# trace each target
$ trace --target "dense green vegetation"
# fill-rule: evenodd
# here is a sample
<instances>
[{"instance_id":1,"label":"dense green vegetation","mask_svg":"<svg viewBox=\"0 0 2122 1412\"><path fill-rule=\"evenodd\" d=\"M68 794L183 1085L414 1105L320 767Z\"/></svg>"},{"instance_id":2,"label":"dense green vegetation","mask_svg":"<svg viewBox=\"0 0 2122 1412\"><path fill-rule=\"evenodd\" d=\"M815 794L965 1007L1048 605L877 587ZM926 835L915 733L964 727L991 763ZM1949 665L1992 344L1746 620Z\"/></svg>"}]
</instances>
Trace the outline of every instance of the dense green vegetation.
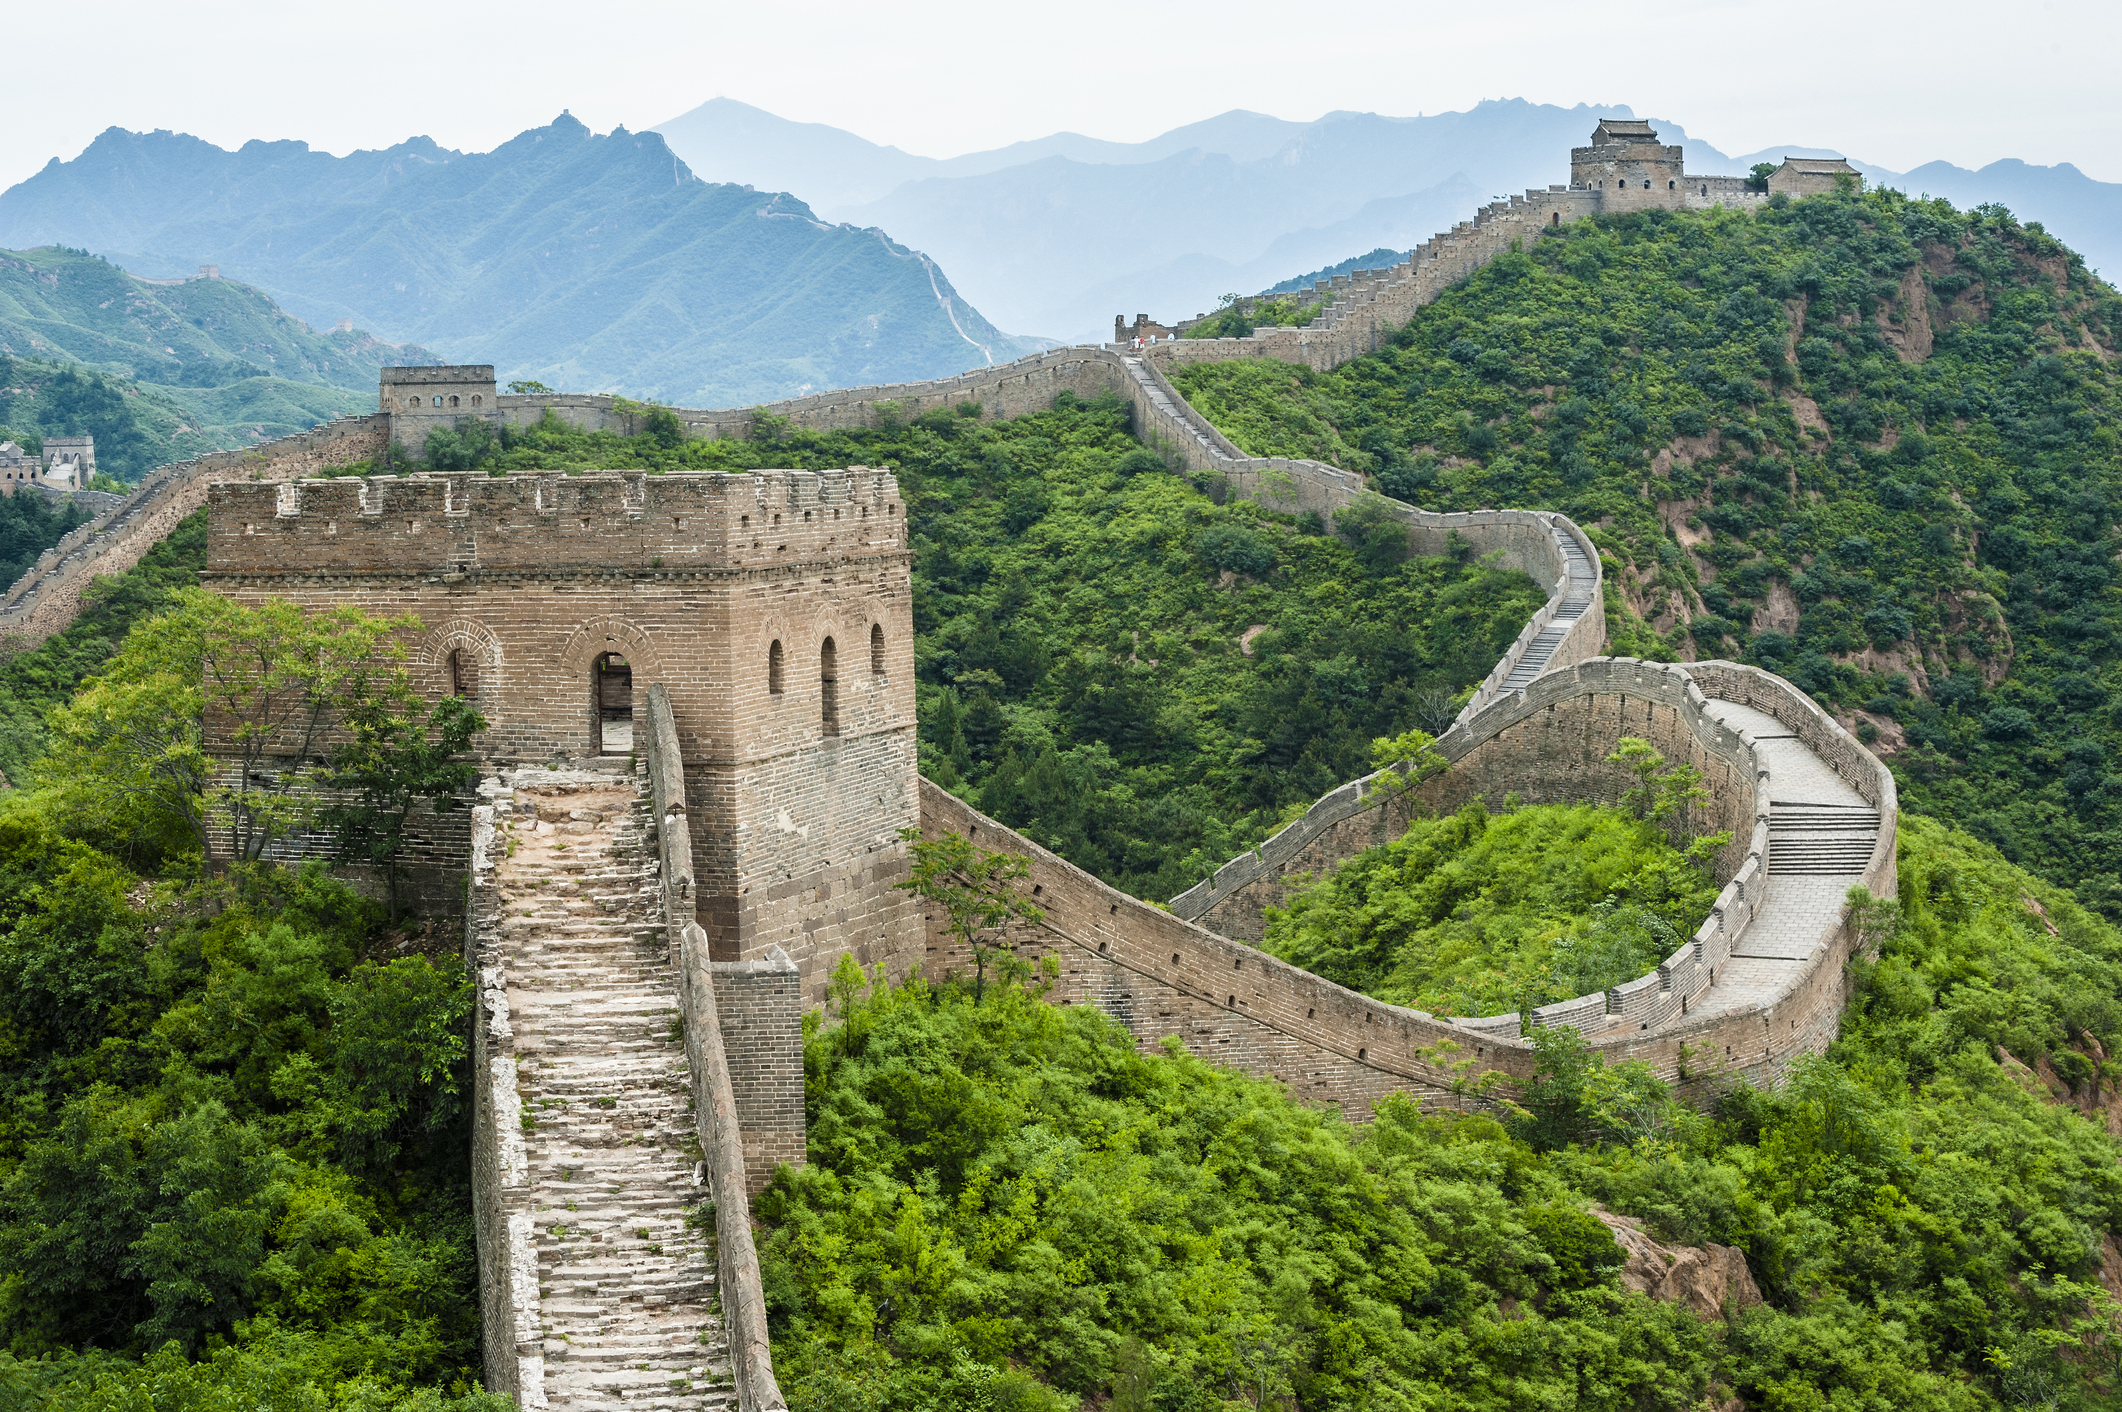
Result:
<instances>
[{"instance_id":1,"label":"dense green vegetation","mask_svg":"<svg viewBox=\"0 0 2122 1412\"><path fill-rule=\"evenodd\" d=\"M1182 336L1189 339L1208 339L1226 337L1248 337L1257 327L1294 326L1308 323L1322 311L1324 302L1316 299L1306 302L1304 290L1282 298L1269 298L1243 301L1226 294L1217 313L1207 316L1185 329Z\"/></svg>"},{"instance_id":2,"label":"dense green vegetation","mask_svg":"<svg viewBox=\"0 0 2122 1412\"><path fill-rule=\"evenodd\" d=\"M0 1351L0 1406L499 1409L476 1388L479 1342L467 1155L470 986L450 927L394 932L384 910L310 863L299 870L257 861L304 823L297 796L257 788L259 753L289 719L313 723L325 783L344 792L326 812L351 857L392 870L409 801L462 792L475 766L449 760L480 722L455 700L429 711L383 644L412 620L369 618L349 608L312 616L285 602L246 609L194 587L170 593L183 568L160 564L116 585L95 607L105 628L173 599L170 610L132 624L113 653L79 641L47 654L28 691L65 689L51 677L92 662L98 672L48 718L55 744L35 789L0 793ZM228 725L240 768L223 775L204 752L202 714L209 708ZM201 847L213 828L232 841L234 862L205 873Z\"/></svg>"},{"instance_id":3,"label":"dense green vegetation","mask_svg":"<svg viewBox=\"0 0 2122 1412\"><path fill-rule=\"evenodd\" d=\"M1609 559L1618 651L1738 656L1792 677L1889 750L1905 804L1954 818L2047 877L2068 881L2109 914L2122 917L2122 587L2114 564L2122 512L2121 383L2107 355L2122 334L2122 302L2050 238L1993 207L1966 212L1888 192L1813 199L1759 212L1650 213L1582 222L1499 259L1425 310L1383 351L1325 374L1258 361L1178 367L1173 377L1192 402L1250 452L1311 456L1370 473L1384 492L1431 508L1531 505L1563 509L1587 528ZM1638 610L1663 636L1629 629Z\"/></svg>"},{"instance_id":4,"label":"dense green vegetation","mask_svg":"<svg viewBox=\"0 0 2122 1412\"><path fill-rule=\"evenodd\" d=\"M1294 894L1287 909L1270 909L1264 949L1348 987L1437 1015L1480 1016L1530 1008L1609 988L1649 972L1701 924L1717 894L1713 877L1668 840L1664 830L1625 810L1583 805L1530 806L1495 815L1477 801L1451 816L1416 820L1403 837L1358 855Z\"/></svg>"},{"instance_id":5,"label":"dense green vegetation","mask_svg":"<svg viewBox=\"0 0 2122 1412\"><path fill-rule=\"evenodd\" d=\"M136 841L82 839L46 798L15 791L0 804L0 1206L0 1344L20 1362L0 1361L0 1405L35 1407L237 1406L320 1407L394 1407L410 1385L431 1390L409 1405L470 1410L503 1404L463 1391L479 1375L464 1081L470 984L445 942L431 959L383 931L379 909L317 873L258 873L223 882L172 881L150 891L113 850Z\"/></svg>"},{"instance_id":6,"label":"dense green vegetation","mask_svg":"<svg viewBox=\"0 0 2122 1412\"><path fill-rule=\"evenodd\" d=\"M412 345L392 346L360 331L316 335L257 290L232 280L203 279L152 285L85 251L49 246L25 252L0 251L0 424L35 435L94 435L99 469L127 483L165 462L288 435L337 416L373 411L378 366L439 362L433 354Z\"/></svg>"},{"instance_id":7,"label":"dense green vegetation","mask_svg":"<svg viewBox=\"0 0 2122 1412\"><path fill-rule=\"evenodd\" d=\"M2122 1275L2122 1174L2106 1126L2122 1102L2122 933L2051 880L2071 876L2104 904L2115 705L2111 389L2104 366L2040 343L2068 315L2111 343L2113 308L2072 263L2005 219L1868 196L1745 216L1643 217L1583 227L1505 260L1425 314L1388 352L1326 377L1283 368L1189 373L1241 442L1361 465L1385 490L1432 505L1559 504L1598 529L1624 642L1777 664L1896 744L1908 798L1951 809L2033 865L1917 814L1901 819L1901 902L1859 906L1876 957L1857 964L1841 1040L1772 1093L1735 1083L1714 1054L1690 1060L1687 1105L1637 1065L1605 1065L1569 1030L1540 1032L1537 1081L1505 1103L1471 1063L1457 1099L1389 1102L1362 1128L1175 1050L1147 1053L1091 1006L1055 1006L985 921L992 970L894 989L844 965L805 1037L810 1166L780 1173L759 1208L778 1371L796 1409L1600 1408L1957 1409L2112 1406L2122 1389L2109 1280ZM322 874L258 868L203 880L194 845L83 786L102 756L77 749L63 778L0 798L0 1407L482 1411L464 1150L466 979L441 939L409 934ZM1357 514L1338 533L1216 501L1129 439L1120 406L1064 399L1052 412L998 424L965 409L829 436L764 423L757 441L697 444L649 407L630 438L544 427L430 442L429 463L490 470L894 465L913 516L922 764L932 777L1124 887L1164 897L1371 761L1372 738L1440 724L1539 601L1530 582L1455 557L1413 561ZM1340 981L1427 1008L1486 1012L1573 994L1646 967L1698 918L1710 886L1685 851L1684 782L1660 793L1649 771L1637 809L1478 807L1424 822L1296 895L1269 944ZM99 585L73 629L0 665L0 768L33 780L46 718L119 654L131 628L197 581L204 525L195 517L131 572ZM1768 1302L1722 1323L1622 1292L1596 1204L1641 1218L1661 1240L1740 1247ZM1888 360L1877 341L1910 327L1900 254L1967 240L1924 266L1939 335L1928 362ZM1820 404L1829 436L1799 434L1800 390Z\"/></svg>"},{"instance_id":8,"label":"dense green vegetation","mask_svg":"<svg viewBox=\"0 0 2122 1412\"><path fill-rule=\"evenodd\" d=\"M150 283L97 256L57 245L26 251L0 251L0 349L25 357L77 364L173 391L180 398L190 391L229 388L265 380L355 394L361 410L372 410L379 366L414 365L440 361L421 347L391 345L358 330L317 335L259 290L233 279L206 278Z\"/></svg>"},{"instance_id":9,"label":"dense green vegetation","mask_svg":"<svg viewBox=\"0 0 2122 1412\"><path fill-rule=\"evenodd\" d=\"M1366 769L1371 739L1450 719L1454 695L1482 678L1542 600L1527 578L1457 559L1407 559L1403 535L1374 539L1356 516L1345 539L1240 502L1220 506L1128 436L1124 406L1064 398L1052 411L1007 421L980 420L975 405L861 432L810 433L767 425L757 441L685 441L676 421L644 407L638 435L580 433L551 417L542 426L465 446L453 437L425 446L427 461L502 471L632 466L661 471L883 465L895 467L910 513L923 769L931 778L1115 885L1158 901L1176 894L1273 830L1283 816Z\"/></svg>"},{"instance_id":10,"label":"dense green vegetation","mask_svg":"<svg viewBox=\"0 0 2122 1412\"><path fill-rule=\"evenodd\" d=\"M119 375L71 364L11 357L0 352L0 424L34 435L94 436L98 472L130 484L156 466L221 449L231 449L298 432L334 416L373 410L374 400L320 385L297 384L271 378L250 378L221 387L179 388L136 383Z\"/></svg>"},{"instance_id":11,"label":"dense green vegetation","mask_svg":"<svg viewBox=\"0 0 2122 1412\"><path fill-rule=\"evenodd\" d=\"M1699 1115L1634 1066L1603 1067L1567 1030L1542 1032L1541 1075L1517 1111L1486 1114L1392 1099L1363 1130L1294 1102L1283 1088L1170 1052L1146 1054L1094 1009L1045 1005L1026 979L974 1001L968 985L863 988L859 972L838 977L836 1014L806 1041L811 1166L782 1173L762 1206L778 1373L798 1409L1046 1408L1107 1396L1113 1408L1358 1408L1692 1408L1718 1386L1761 1408L1953 1409L2109 1406L2117 1372L2107 1331L2116 1305L2098 1287L2103 1242L2122 1230L2122 1181L2112 1140L2065 1101L2116 1102L2108 1053L2122 1037L2122 933L1966 835L1914 818L1903 832L1903 912L1873 904L1865 924L1881 944L1838 1045L1773 1094L1703 1078L1716 1102ZM1642 1218L1661 1239L1740 1246L1768 1302L1725 1326L1615 1289L1619 1251L1584 1209L1591 1200ZM2057 1071L2060 1098L2000 1062L1997 1047Z\"/></svg>"},{"instance_id":12,"label":"dense green vegetation","mask_svg":"<svg viewBox=\"0 0 2122 1412\"><path fill-rule=\"evenodd\" d=\"M177 590L196 586L205 561L206 514L203 509L186 518L132 568L119 575L97 578L83 593L83 608L69 627L34 648L0 660L0 772L17 782L28 778L30 767L46 750L45 718L50 710L67 702L84 681L108 661L135 624L169 607Z\"/></svg>"}]
</instances>

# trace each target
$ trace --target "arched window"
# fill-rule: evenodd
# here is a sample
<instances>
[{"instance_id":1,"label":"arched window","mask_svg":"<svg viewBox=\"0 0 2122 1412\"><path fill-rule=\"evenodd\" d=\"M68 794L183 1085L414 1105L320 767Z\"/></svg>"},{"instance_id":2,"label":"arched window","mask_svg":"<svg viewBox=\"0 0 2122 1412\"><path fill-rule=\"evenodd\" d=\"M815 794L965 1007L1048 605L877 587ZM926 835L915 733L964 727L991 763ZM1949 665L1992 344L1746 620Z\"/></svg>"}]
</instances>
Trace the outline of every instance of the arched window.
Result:
<instances>
[{"instance_id":1,"label":"arched window","mask_svg":"<svg viewBox=\"0 0 2122 1412\"><path fill-rule=\"evenodd\" d=\"M480 407L482 402L482 396L476 394L472 396L471 405L475 408Z\"/></svg>"},{"instance_id":2,"label":"arched window","mask_svg":"<svg viewBox=\"0 0 2122 1412\"><path fill-rule=\"evenodd\" d=\"M456 394L449 397L449 407L454 408L459 407L459 398Z\"/></svg>"},{"instance_id":3,"label":"arched window","mask_svg":"<svg viewBox=\"0 0 2122 1412\"><path fill-rule=\"evenodd\" d=\"M835 641L829 637L823 641L820 652L821 702L821 720L823 735L835 738L839 733L836 690L837 682Z\"/></svg>"},{"instance_id":4,"label":"arched window","mask_svg":"<svg viewBox=\"0 0 2122 1412\"><path fill-rule=\"evenodd\" d=\"M784 691L783 676L783 646L779 640L774 640L770 645L768 661L768 689L771 694L780 694Z\"/></svg>"},{"instance_id":5,"label":"arched window","mask_svg":"<svg viewBox=\"0 0 2122 1412\"><path fill-rule=\"evenodd\" d=\"M1551 226L1559 227L1559 213L1558 211L1551 214Z\"/></svg>"},{"instance_id":6,"label":"arched window","mask_svg":"<svg viewBox=\"0 0 2122 1412\"><path fill-rule=\"evenodd\" d=\"M461 647L451 650L447 659L447 675L450 694L469 702L475 701L478 694L478 660L474 654Z\"/></svg>"},{"instance_id":7,"label":"arched window","mask_svg":"<svg viewBox=\"0 0 2122 1412\"><path fill-rule=\"evenodd\" d=\"M432 400L434 408L441 408L443 405L443 399L441 395L435 395Z\"/></svg>"},{"instance_id":8,"label":"arched window","mask_svg":"<svg viewBox=\"0 0 2122 1412\"><path fill-rule=\"evenodd\" d=\"M871 668L874 675L881 676L885 674L884 634L881 625L873 624L870 633L870 648Z\"/></svg>"}]
</instances>

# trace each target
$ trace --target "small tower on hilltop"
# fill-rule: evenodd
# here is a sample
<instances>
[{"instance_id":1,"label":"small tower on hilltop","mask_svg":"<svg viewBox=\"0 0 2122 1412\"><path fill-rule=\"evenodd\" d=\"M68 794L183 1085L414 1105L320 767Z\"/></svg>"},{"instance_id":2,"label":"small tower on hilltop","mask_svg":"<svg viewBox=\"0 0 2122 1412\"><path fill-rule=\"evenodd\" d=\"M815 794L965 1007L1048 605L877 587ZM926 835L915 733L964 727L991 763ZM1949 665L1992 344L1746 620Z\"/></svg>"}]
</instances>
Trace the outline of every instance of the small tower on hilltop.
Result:
<instances>
[{"instance_id":1,"label":"small tower on hilltop","mask_svg":"<svg viewBox=\"0 0 2122 1412\"><path fill-rule=\"evenodd\" d=\"M428 432L438 427L454 429L469 420L500 421L494 365L451 365L427 367L382 367L379 374L379 410L390 416L390 440L416 459L421 456Z\"/></svg>"},{"instance_id":2,"label":"small tower on hilltop","mask_svg":"<svg viewBox=\"0 0 2122 1412\"><path fill-rule=\"evenodd\" d=\"M1771 194L1783 194L1795 199L1809 196L1834 193L1846 178L1860 192L1863 188L1862 174L1848 162L1839 158L1792 158L1787 156L1783 164L1768 177L1768 189Z\"/></svg>"},{"instance_id":3,"label":"small tower on hilltop","mask_svg":"<svg viewBox=\"0 0 2122 1412\"><path fill-rule=\"evenodd\" d=\"M1595 191L1602 209L1610 212L1657 207L1676 207L1684 204L1683 148L1659 143L1657 131L1647 122L1630 119L1603 119L1595 128L1590 146L1571 149L1571 186Z\"/></svg>"},{"instance_id":4,"label":"small tower on hilltop","mask_svg":"<svg viewBox=\"0 0 2122 1412\"><path fill-rule=\"evenodd\" d=\"M42 483L50 488L69 491L86 489L96 473L93 436L84 435L76 437L48 437L44 439Z\"/></svg>"}]
</instances>

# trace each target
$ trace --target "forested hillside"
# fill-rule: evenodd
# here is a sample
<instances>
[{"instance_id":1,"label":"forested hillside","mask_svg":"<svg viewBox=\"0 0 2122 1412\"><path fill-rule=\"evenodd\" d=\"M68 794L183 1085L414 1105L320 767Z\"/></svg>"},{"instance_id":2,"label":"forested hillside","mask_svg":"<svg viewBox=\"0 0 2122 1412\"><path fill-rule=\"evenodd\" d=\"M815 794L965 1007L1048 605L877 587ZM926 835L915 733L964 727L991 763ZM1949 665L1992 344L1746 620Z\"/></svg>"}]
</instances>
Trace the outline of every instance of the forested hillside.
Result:
<instances>
[{"instance_id":1,"label":"forested hillside","mask_svg":"<svg viewBox=\"0 0 2122 1412\"><path fill-rule=\"evenodd\" d=\"M2006 218L1868 196L1743 215L1636 218L1580 227L1502 261L1419 317L1387 352L1329 376L1261 364L1188 369L1192 393L1250 447L1331 456L1425 505L1558 505L1580 518L1607 556L1617 645L1667 655L1741 654L1789 673L1890 746L1909 800L1967 822L2038 867L1918 811L1901 818L1897 901L1857 900L1866 941L1838 1043L1770 1093L1689 1061L1685 1101L1639 1065L1603 1063L1569 1028L1539 1031L1535 1081L1506 1094L1464 1052L1438 1051L1457 1091L1424 1104L1390 1099L1364 1127L1178 1051L1146 1053L1095 1008L1045 1004L1042 971L1002 957L990 982L888 985L844 964L805 1040L809 1166L781 1172L757 1207L777 1369L795 1412L1488 1408L2091 1409L2115 1404L2122 1281L2122 932L2054 879L2105 900L2116 712L2112 343L2118 306L2065 255ZM194 691L197 598L204 524L195 516L129 573L97 586L74 628L1 665L0 841L0 1408L500 1412L479 1392L463 1105L469 988L448 932L399 926L320 874L260 865L204 877L180 807L84 743L130 693ZM628 438L541 427L431 440L428 460L462 470L893 465L911 513L923 770L1121 887L1165 897L1371 761L1374 737L1440 726L1541 600L1535 584L1457 555L1423 561L1364 509L1326 527L1216 500L1131 439L1120 403L1062 398L1050 412L994 423L968 407L827 435L764 422L751 442L691 442L667 412ZM1639 965L1700 913L1710 882L1655 813L1502 801L1427 821L1300 894L1269 940L1304 965L1381 994L1474 1008ZM1604 1208L1669 1244L1734 1247L1761 1302L1735 1284L1698 1311L1626 1291Z\"/></svg>"},{"instance_id":2,"label":"forested hillside","mask_svg":"<svg viewBox=\"0 0 2122 1412\"><path fill-rule=\"evenodd\" d=\"M1360 1130L1294 1100L1286 1088L1172 1052L1143 1055L1123 1029L1090 1007L1039 1004L1036 974L975 1003L970 986L870 988L847 966L830 1018L806 1044L811 1166L783 1173L761 1205L777 1371L802 1412L939 1412L971 1406L1225 1412L1231 1409L1860 1409L1899 1412L2111 1407L2122 1178L2108 1126L2119 1102L2107 1056L2122 1037L2122 933L1965 835L1921 818L1904 821L1900 903L1866 911L1881 959L1858 970L1840 1042L1773 1093L1704 1077L1708 1112L1682 1105L1638 1064L1603 1065L1568 1028L1537 1031L1539 1076L1515 1104L1482 1104L1473 1062L1463 1099L1389 1102ZM1619 1288L1620 1251L1591 1206L1636 1216L1662 1241L1737 1246L1765 1302L1691 1312ZM1527 870L1570 863L1567 849L1527 849Z\"/></svg>"},{"instance_id":3,"label":"forested hillside","mask_svg":"<svg viewBox=\"0 0 2122 1412\"><path fill-rule=\"evenodd\" d=\"M379 366L428 364L440 361L422 347L390 345L361 330L317 334L254 288L231 279L203 278L150 282L85 251L50 246L22 252L0 252L0 352L58 362L74 362L171 389L221 388L260 379L330 388L356 396L346 409L372 410Z\"/></svg>"},{"instance_id":4,"label":"forested hillside","mask_svg":"<svg viewBox=\"0 0 2122 1412\"><path fill-rule=\"evenodd\" d=\"M1173 375L1192 402L1249 452L1311 456L1370 473L1381 491L1433 509L1533 504L1570 513L1601 546L1620 605L1651 620L1657 638L1617 632L1616 650L1688 658L1732 655L1786 675L1833 707L1894 766L1904 805L1951 818L2110 913L2122 917L2122 585L2115 560L2122 509L2121 387L2111 359L2122 331L2122 301L2053 240L1995 208L1964 212L1889 192L1814 199L1758 213L1654 213L1578 223L1496 262L1428 308L1383 351L1323 375L1273 362L1186 365Z\"/></svg>"},{"instance_id":5,"label":"forested hillside","mask_svg":"<svg viewBox=\"0 0 2122 1412\"><path fill-rule=\"evenodd\" d=\"M99 470L126 483L168 461L288 435L334 417L374 411L377 369L386 363L420 365L440 361L417 345L392 346L360 330L317 335L257 290L228 279L191 279L178 284L150 284L85 251L49 247L23 252L0 252L0 425L30 435L94 435Z\"/></svg>"}]
</instances>

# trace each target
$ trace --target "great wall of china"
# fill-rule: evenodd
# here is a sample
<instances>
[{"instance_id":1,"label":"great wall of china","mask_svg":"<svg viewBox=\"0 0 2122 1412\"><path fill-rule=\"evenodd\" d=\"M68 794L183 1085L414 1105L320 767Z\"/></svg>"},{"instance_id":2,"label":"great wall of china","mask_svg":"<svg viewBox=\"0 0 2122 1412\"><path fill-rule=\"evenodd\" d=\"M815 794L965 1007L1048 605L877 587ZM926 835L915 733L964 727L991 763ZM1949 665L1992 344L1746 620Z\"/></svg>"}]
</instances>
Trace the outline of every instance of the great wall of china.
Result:
<instances>
[{"instance_id":1,"label":"great wall of china","mask_svg":"<svg viewBox=\"0 0 2122 1412\"><path fill-rule=\"evenodd\" d=\"M1414 552L1438 553L1452 536L1551 587L1549 597L1437 745L1450 768L1405 792L1357 779L1163 909L1120 893L914 775L888 744L912 730L910 704L848 696L852 735L875 740L907 787L866 802L797 772L783 785L800 807L759 796L727 838L772 843L771 883L732 922L714 896L724 795L703 727L662 686L683 659L655 618L606 610L563 625L564 647L508 647L469 620L415 655L432 672L449 642L477 652L480 674L499 688L575 672L606 647L635 661L631 761L495 762L472 820L466 955L479 976L475 1167L489 1380L528 1407L615 1407L651 1391L671 1407L778 1408L746 1203L775 1161L802 1161L800 1020L842 954L897 976L965 967L939 919L883 902L905 854L870 841L904 820L1025 856L1044 920L1019 948L1059 959L1058 1002L1097 1004L1149 1047L1167 1038L1359 1118L1385 1093L1445 1094L1453 1050L1515 1081L1532 1072L1525 1025L1575 1024L1609 1057L1641 1060L1691 1094L1737 1078L1770 1083L1834 1037L1852 948L1846 890L1894 893L1895 785L1886 769L1797 688L1760 670L1720 661L1665 665L1606 657L1602 564L1582 530L1559 514L1505 510L1446 515L1400 506ZM1292 967L1250 945L1293 874L1312 874L1394 835L1413 812L1516 791L1523 800L1616 800L1629 781L1604 757L1629 734L1701 769L1713 793L1704 822L1735 835L1716 867L1724 889L1703 928L1650 974L1522 1016L1447 1019L1384 1003ZM1277 511L1332 517L1366 493L1360 477L1315 462L1248 457L1192 409L1162 372L1171 361L1266 356L1325 369L1372 350L1440 293L1509 248L1600 206L1573 186L1492 205L1397 268L1352 281L1312 328L1262 330L1249 339L1067 348L930 383L842 390L744 410L679 412L696 437L748 437L765 417L823 430L973 403L990 419L1044 410L1060 392L1116 395L1132 410L1135 432L1179 468ZM252 449L168 467L45 557L0 602L0 636L34 644L72 621L90 577L126 569L216 489L216 573L267 592L233 523L255 513L286 547L286 586L329 598L347 570L303 566L300 535L332 513L432 515L443 531L403 598L433 624L487 568L449 518L554 497L633 526L662 489L636 473L489 480L480 474L305 483L318 468L382 452L397 414L385 411ZM830 476L779 472L749 479L759 515L822 516L796 556L825 567L843 562L822 508L893 502L895 487L848 490ZM731 510L721 509L714 552L696 566L641 565L603 576L681 595L686 581L794 572L746 564ZM551 412L587 428L624 428L610 397L496 396L489 415L521 424ZM910 641L877 676L910 690ZM862 539L879 564L904 564L902 540ZM804 854L821 809L842 831ZM712 1198L713 1240L684 1214ZM820 698L790 693L791 709L815 722ZM828 636L824 719L835 722Z\"/></svg>"}]
</instances>

